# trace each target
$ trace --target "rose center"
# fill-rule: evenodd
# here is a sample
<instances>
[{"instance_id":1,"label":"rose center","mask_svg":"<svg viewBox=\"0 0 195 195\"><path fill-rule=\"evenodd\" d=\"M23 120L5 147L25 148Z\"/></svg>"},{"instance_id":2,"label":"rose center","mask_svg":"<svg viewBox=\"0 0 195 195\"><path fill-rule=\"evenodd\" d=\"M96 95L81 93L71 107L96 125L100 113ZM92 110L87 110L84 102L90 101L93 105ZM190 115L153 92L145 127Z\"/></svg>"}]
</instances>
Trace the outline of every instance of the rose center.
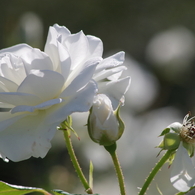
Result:
<instances>
[{"instance_id":1,"label":"rose center","mask_svg":"<svg viewBox=\"0 0 195 195\"><path fill-rule=\"evenodd\" d=\"M185 125L183 125L181 130L180 135L183 141L187 142L188 143L195 143L195 127L194 123L189 123Z\"/></svg>"}]
</instances>

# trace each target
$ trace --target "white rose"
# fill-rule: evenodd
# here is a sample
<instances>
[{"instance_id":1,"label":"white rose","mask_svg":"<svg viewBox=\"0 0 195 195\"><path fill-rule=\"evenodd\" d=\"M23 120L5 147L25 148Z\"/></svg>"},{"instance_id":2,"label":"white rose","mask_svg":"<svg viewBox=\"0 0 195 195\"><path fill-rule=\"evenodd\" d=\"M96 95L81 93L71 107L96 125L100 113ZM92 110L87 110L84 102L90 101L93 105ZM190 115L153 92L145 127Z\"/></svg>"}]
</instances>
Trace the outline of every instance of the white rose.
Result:
<instances>
[{"instance_id":1,"label":"white rose","mask_svg":"<svg viewBox=\"0 0 195 195\"><path fill-rule=\"evenodd\" d=\"M98 93L102 93L107 95L110 99L112 101L113 109L116 109L119 103L120 102L124 102L124 95L128 89L130 84L130 77L120 78L123 71L126 70L126 67L122 65L124 61L124 52L119 52L115 54L104 59L102 57L103 49L103 45L102 41L98 38L90 35L86 35L81 31L75 34L71 34L69 30L66 27L55 24L55 25L49 28L48 37L45 46L45 51L51 58L54 64L58 65L61 61L67 63L68 61L71 65L71 70L77 67L81 66L81 64L91 59L99 61L99 62L94 73L93 78L98 84ZM64 75L66 73L66 69L65 71Z\"/></svg>"},{"instance_id":2,"label":"white rose","mask_svg":"<svg viewBox=\"0 0 195 195\"><path fill-rule=\"evenodd\" d=\"M20 161L32 157L44 157L47 153L51 146L50 142L56 131L56 126L60 124L69 115L74 112L83 112L88 111L91 106L94 96L97 92L97 87L95 82L91 80L98 62L97 58L83 61L77 58L72 61L68 53L64 50L60 44L58 52L55 55L49 56L45 53L24 44L20 44L0 51L0 106L1 110L0 115L0 156L4 159L8 158L13 161ZM82 53L88 52L83 47ZM72 55L74 52L74 48L72 47ZM54 58L58 59L57 63ZM75 44L75 49L78 47Z\"/></svg>"}]
</instances>

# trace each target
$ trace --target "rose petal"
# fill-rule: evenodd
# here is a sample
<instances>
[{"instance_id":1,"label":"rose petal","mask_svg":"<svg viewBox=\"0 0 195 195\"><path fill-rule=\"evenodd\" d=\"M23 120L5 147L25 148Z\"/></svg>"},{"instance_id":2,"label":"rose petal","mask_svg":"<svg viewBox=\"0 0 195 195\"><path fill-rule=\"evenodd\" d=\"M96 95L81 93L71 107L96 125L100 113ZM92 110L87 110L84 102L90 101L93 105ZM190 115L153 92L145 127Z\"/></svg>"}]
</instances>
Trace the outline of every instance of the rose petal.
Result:
<instances>
[{"instance_id":1,"label":"rose petal","mask_svg":"<svg viewBox=\"0 0 195 195\"><path fill-rule=\"evenodd\" d=\"M43 52L42 52L38 49L33 49L27 53L26 54L21 56L25 65L25 69L27 74L30 74L30 71L35 69L36 70L53 70L53 65L51 60L47 54Z\"/></svg>"},{"instance_id":2,"label":"rose petal","mask_svg":"<svg viewBox=\"0 0 195 195\"><path fill-rule=\"evenodd\" d=\"M17 106L18 105L33 105L33 106L41 103L41 99L38 97L32 94L29 94L17 92L1 92L0 95L0 100L1 102Z\"/></svg>"},{"instance_id":3,"label":"rose petal","mask_svg":"<svg viewBox=\"0 0 195 195\"><path fill-rule=\"evenodd\" d=\"M95 69L99 61L97 60L100 58L96 59L97 58L90 60L85 63L85 67L84 69L79 71L77 68L74 73L69 76L69 80L65 84L69 86L61 93L60 97L71 96L77 91L79 90L87 84L92 77ZM69 84L70 80L72 82ZM71 77L72 75L72 79Z\"/></svg>"},{"instance_id":4,"label":"rose petal","mask_svg":"<svg viewBox=\"0 0 195 195\"><path fill-rule=\"evenodd\" d=\"M12 107L13 109L13 105L8 104L6 103L0 102L0 108L1 112L6 112L11 110Z\"/></svg>"},{"instance_id":5,"label":"rose petal","mask_svg":"<svg viewBox=\"0 0 195 195\"><path fill-rule=\"evenodd\" d=\"M58 105L55 106L48 109L49 114L46 122L47 124L51 123L52 120L57 121L60 123L63 121L70 115L74 112L85 112L89 110L92 104L94 96L97 92L97 86L95 82L91 81L83 88L74 94L71 94L71 96L68 96L64 97L64 101L65 100L62 104Z\"/></svg>"},{"instance_id":6,"label":"rose petal","mask_svg":"<svg viewBox=\"0 0 195 195\"><path fill-rule=\"evenodd\" d=\"M191 187L195 185L195 170L191 160L186 149L183 147L182 143L181 143L176 153L176 154L175 158L171 167L171 176L170 180L174 187L178 190L182 192L184 192L188 191Z\"/></svg>"},{"instance_id":7,"label":"rose petal","mask_svg":"<svg viewBox=\"0 0 195 195\"><path fill-rule=\"evenodd\" d=\"M14 82L6 78L0 76L0 92L16 92L18 87L18 85Z\"/></svg>"},{"instance_id":8,"label":"rose petal","mask_svg":"<svg viewBox=\"0 0 195 195\"><path fill-rule=\"evenodd\" d=\"M119 67L114 68L110 69L107 69L96 74L93 78L97 81L98 81L108 78L106 79L112 80L116 80L121 76L122 72L123 71L127 69L125 66L121 66ZM115 74L118 73L120 74Z\"/></svg>"},{"instance_id":9,"label":"rose petal","mask_svg":"<svg viewBox=\"0 0 195 195\"><path fill-rule=\"evenodd\" d=\"M13 124L17 121L25 116L25 114L23 114L17 115L17 114L13 116L10 112L0 112L0 132L4 131L6 128Z\"/></svg>"},{"instance_id":10,"label":"rose petal","mask_svg":"<svg viewBox=\"0 0 195 195\"><path fill-rule=\"evenodd\" d=\"M101 40L101 39L98 38L94 36L87 35L86 37L87 37L89 43L89 47L90 55L94 57L101 57L103 52L103 44Z\"/></svg>"},{"instance_id":11,"label":"rose petal","mask_svg":"<svg viewBox=\"0 0 195 195\"><path fill-rule=\"evenodd\" d=\"M26 74L24 66L22 62L21 58L18 57L13 55L14 54L6 54L5 56L0 59L0 75L5 78L10 80L18 85L21 83L26 76Z\"/></svg>"},{"instance_id":12,"label":"rose petal","mask_svg":"<svg viewBox=\"0 0 195 195\"><path fill-rule=\"evenodd\" d=\"M115 54L106 58L97 66L95 74L96 73L97 73L105 69L111 68L121 65L124 61L125 53L123 52L119 52Z\"/></svg>"},{"instance_id":13,"label":"rose petal","mask_svg":"<svg viewBox=\"0 0 195 195\"><path fill-rule=\"evenodd\" d=\"M108 82L105 84L105 82L98 83L99 87L99 93L102 93L107 95L110 99L112 103L113 109L115 110L118 106L119 102L123 100L124 95L128 89L130 85L131 80L130 77L125 77L127 78L123 78L116 81L112 81Z\"/></svg>"},{"instance_id":14,"label":"rose petal","mask_svg":"<svg viewBox=\"0 0 195 195\"><path fill-rule=\"evenodd\" d=\"M43 122L45 117L45 112L42 112L42 111L37 113L37 115L27 115L9 126L5 131L1 132L0 133L0 153L6 154L6 157L13 161L19 161L27 159L31 157L32 156L36 157L40 157L44 158L51 146L50 141L53 137L56 131L56 126L57 124L55 123L48 125ZM1 123L0 125L0 130L1 128Z\"/></svg>"},{"instance_id":15,"label":"rose petal","mask_svg":"<svg viewBox=\"0 0 195 195\"><path fill-rule=\"evenodd\" d=\"M53 27L53 29L54 27L58 35L59 38L59 35L62 39L61 40L62 45L63 44L67 37L71 34L69 30L64 26L59 26L58 24L54 24Z\"/></svg>"},{"instance_id":16,"label":"rose petal","mask_svg":"<svg viewBox=\"0 0 195 195\"><path fill-rule=\"evenodd\" d=\"M59 67L62 75L63 75L65 81L66 81L69 75L71 66L71 60L69 54L62 44L60 43L57 44L57 45L59 57L60 63Z\"/></svg>"},{"instance_id":17,"label":"rose petal","mask_svg":"<svg viewBox=\"0 0 195 195\"><path fill-rule=\"evenodd\" d=\"M21 84L18 89L18 92L33 94L37 96L43 100L41 101L46 101L57 97L61 92L61 89L64 84L64 77L60 74L56 72L48 70L33 70L35 71L31 71L31 75L30 73Z\"/></svg>"},{"instance_id":18,"label":"rose petal","mask_svg":"<svg viewBox=\"0 0 195 195\"><path fill-rule=\"evenodd\" d=\"M12 114L19 112L33 112L38 109L41 110L47 109L48 108L54 105L62 103L64 100L60 98L56 99L52 99L48 101L47 101L35 106L29 106L21 105L14 107L11 111Z\"/></svg>"},{"instance_id":19,"label":"rose petal","mask_svg":"<svg viewBox=\"0 0 195 195\"><path fill-rule=\"evenodd\" d=\"M0 55L2 54L9 53L16 54L14 55L20 56L25 53L31 50L33 48L26 44L19 44L5 49L0 50Z\"/></svg>"},{"instance_id":20,"label":"rose petal","mask_svg":"<svg viewBox=\"0 0 195 195\"><path fill-rule=\"evenodd\" d=\"M78 65L85 62L86 58L89 54L89 45L88 40L82 31L79 32L79 33L68 36L64 43L66 46L69 52L71 59L72 64L71 67L72 70L76 68Z\"/></svg>"}]
</instances>

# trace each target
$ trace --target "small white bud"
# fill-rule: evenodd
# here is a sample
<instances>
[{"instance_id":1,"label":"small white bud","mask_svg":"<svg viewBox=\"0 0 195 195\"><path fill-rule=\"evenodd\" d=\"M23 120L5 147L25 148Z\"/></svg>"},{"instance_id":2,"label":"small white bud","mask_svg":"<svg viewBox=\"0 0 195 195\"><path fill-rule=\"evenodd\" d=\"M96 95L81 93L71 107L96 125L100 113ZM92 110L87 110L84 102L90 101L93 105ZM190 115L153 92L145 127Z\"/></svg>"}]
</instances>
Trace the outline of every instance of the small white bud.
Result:
<instances>
[{"instance_id":1,"label":"small white bud","mask_svg":"<svg viewBox=\"0 0 195 195\"><path fill-rule=\"evenodd\" d=\"M122 121L119 116L119 108L120 106L114 111L110 100L106 95L102 94L98 94L95 98L92 106L88 120L88 131L90 136L93 141L100 144L101 145L107 146L111 145L117 141L121 136L124 130L124 125Z\"/></svg>"}]
</instances>

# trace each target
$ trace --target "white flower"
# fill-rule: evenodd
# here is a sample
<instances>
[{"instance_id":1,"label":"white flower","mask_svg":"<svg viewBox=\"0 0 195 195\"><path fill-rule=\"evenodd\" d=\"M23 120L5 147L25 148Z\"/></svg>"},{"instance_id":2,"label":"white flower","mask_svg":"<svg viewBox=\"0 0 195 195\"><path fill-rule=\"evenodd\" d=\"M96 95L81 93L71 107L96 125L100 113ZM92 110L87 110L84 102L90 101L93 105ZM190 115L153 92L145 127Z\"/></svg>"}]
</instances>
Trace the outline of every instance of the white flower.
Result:
<instances>
[{"instance_id":1,"label":"white flower","mask_svg":"<svg viewBox=\"0 0 195 195\"><path fill-rule=\"evenodd\" d=\"M179 148L176 151L175 157L172 163L171 168L171 176L170 180L174 187L178 190L182 192L184 192L188 191L191 187L195 186L195 170L191 157L195 156L194 155L195 143L195 124L193 118L194 120L195 116L189 119L189 114L188 114L184 117L183 124L181 124L177 122L173 123L167 127L168 128L164 130L164 132L168 130L169 131L175 132L176 136L177 134L179 138L179 143L176 144L173 142ZM165 134L165 136L171 134L175 134L167 132L167 134ZM178 141L176 138L174 141ZM172 149L170 144L170 146L168 146ZM165 139L164 142L165 144Z\"/></svg>"},{"instance_id":2,"label":"white flower","mask_svg":"<svg viewBox=\"0 0 195 195\"><path fill-rule=\"evenodd\" d=\"M126 67L122 65L124 61L124 52L120 52L113 55L107 58L103 59L102 56L103 50L103 46L102 41L98 38L90 35L86 35L81 31L75 34L71 34L69 30L66 27L55 24L54 26L50 27L47 40L45 47L45 51L51 58L54 64L58 65L60 61L72 64L71 69L75 69L77 67L81 66L86 60L93 59L99 60L99 64L98 64L94 73L93 78L98 84L98 93L102 93L107 95L112 101L113 109L116 109L119 103L120 102L124 103L124 94L128 90L130 83L130 77L123 78L119 79L123 71L126 70ZM64 72L68 72L65 69Z\"/></svg>"},{"instance_id":3,"label":"white flower","mask_svg":"<svg viewBox=\"0 0 195 195\"><path fill-rule=\"evenodd\" d=\"M64 27L56 25L50 27L47 40L45 46L45 53L24 44L17 45L0 51L0 140L0 156L5 160L7 158L13 161L18 161L30 158L31 156L36 157L44 157L51 146L50 142L56 131L56 126L60 124L68 116L74 112L85 112L89 110L92 104L94 96L98 93L105 93L111 99L113 108L114 109L118 106L119 102L124 102L124 92L128 89L130 82L130 77L120 79L122 72L127 67L121 66L124 60L124 52L121 52L102 60L103 45L100 39L93 36L86 36L82 31L72 35L69 30Z\"/></svg>"},{"instance_id":4,"label":"white flower","mask_svg":"<svg viewBox=\"0 0 195 195\"><path fill-rule=\"evenodd\" d=\"M5 160L7 158L13 161L20 161L32 157L44 157L47 153L51 146L50 142L56 131L56 126L60 124L68 116L74 112L84 112L88 111L92 104L93 98L97 91L97 84L91 79L94 73L98 60L93 58L87 59L82 61L75 53L73 46L70 54L66 52L60 44L58 52L52 53L50 57L45 53L24 44L20 44L0 51L0 132L0 156ZM82 55L88 52L85 48L82 48ZM73 59L70 60L70 56L74 56ZM68 43L71 45L74 43Z\"/></svg>"},{"instance_id":5,"label":"white flower","mask_svg":"<svg viewBox=\"0 0 195 195\"><path fill-rule=\"evenodd\" d=\"M93 141L98 143L101 145L107 146L111 145L117 141L121 136L124 130L124 125L122 121L119 116L119 107L115 112L113 109L112 104L109 98L104 94L98 94L94 99L93 105L90 112L88 120L88 131L90 136Z\"/></svg>"}]
</instances>

